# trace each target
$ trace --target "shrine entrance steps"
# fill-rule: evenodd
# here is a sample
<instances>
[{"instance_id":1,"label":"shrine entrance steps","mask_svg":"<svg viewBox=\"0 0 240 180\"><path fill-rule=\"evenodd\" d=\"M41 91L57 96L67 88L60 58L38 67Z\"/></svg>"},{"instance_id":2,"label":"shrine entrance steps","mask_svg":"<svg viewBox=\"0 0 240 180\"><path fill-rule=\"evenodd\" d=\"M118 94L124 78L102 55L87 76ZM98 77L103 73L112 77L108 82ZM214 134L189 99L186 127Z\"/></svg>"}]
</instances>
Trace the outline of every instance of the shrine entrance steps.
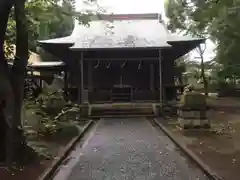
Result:
<instances>
[{"instance_id":1,"label":"shrine entrance steps","mask_svg":"<svg viewBox=\"0 0 240 180\"><path fill-rule=\"evenodd\" d=\"M95 104L91 105L91 117L94 118L101 118L106 117L104 118L110 117L108 118L115 117L123 118L126 117L152 117L156 116L155 112L154 111L155 104L151 103L109 103L107 104Z\"/></svg>"}]
</instances>

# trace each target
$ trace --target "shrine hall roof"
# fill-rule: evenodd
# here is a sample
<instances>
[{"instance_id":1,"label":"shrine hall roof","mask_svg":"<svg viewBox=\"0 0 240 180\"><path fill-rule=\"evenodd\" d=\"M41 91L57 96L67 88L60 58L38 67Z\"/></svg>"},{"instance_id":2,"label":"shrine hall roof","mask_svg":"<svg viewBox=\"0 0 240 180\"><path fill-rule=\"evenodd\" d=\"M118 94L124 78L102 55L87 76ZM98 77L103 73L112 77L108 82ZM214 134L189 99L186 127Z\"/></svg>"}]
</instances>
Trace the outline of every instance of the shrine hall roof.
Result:
<instances>
[{"instance_id":1,"label":"shrine hall roof","mask_svg":"<svg viewBox=\"0 0 240 180\"><path fill-rule=\"evenodd\" d=\"M199 41L200 44L204 39L195 38L186 36L171 35L166 28L159 14L108 14L102 15L97 15L91 16L91 20L88 26L80 25L77 23L71 35L67 37L46 40L44 41L39 41L40 44L68 44L72 47L69 48L73 50L96 49L101 49L124 48L148 48L146 47L155 48L166 48L171 47L171 43L176 42L184 42L188 41L191 42L195 42Z\"/></svg>"}]
</instances>

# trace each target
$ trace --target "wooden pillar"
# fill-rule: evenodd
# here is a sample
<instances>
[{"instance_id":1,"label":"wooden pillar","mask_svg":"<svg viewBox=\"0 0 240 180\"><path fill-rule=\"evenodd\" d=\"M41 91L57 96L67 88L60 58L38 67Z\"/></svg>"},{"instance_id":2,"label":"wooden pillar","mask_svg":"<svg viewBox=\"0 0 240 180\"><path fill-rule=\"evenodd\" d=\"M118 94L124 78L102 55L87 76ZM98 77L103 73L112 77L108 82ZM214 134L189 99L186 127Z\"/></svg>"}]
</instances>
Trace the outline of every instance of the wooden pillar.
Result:
<instances>
[{"instance_id":1,"label":"wooden pillar","mask_svg":"<svg viewBox=\"0 0 240 180\"><path fill-rule=\"evenodd\" d=\"M88 62L88 91L91 92L93 88L92 81L92 61L88 61L87 64Z\"/></svg>"},{"instance_id":2,"label":"wooden pillar","mask_svg":"<svg viewBox=\"0 0 240 180\"><path fill-rule=\"evenodd\" d=\"M84 76L83 78L84 73L83 70L84 70L83 66L84 62L84 59L83 52L81 52L81 62L80 60L81 66L80 64L81 68L81 105L85 104L84 103L84 97L83 99L84 95Z\"/></svg>"},{"instance_id":3,"label":"wooden pillar","mask_svg":"<svg viewBox=\"0 0 240 180\"><path fill-rule=\"evenodd\" d=\"M68 74L67 69L68 68L64 67L64 92L65 98L68 98Z\"/></svg>"},{"instance_id":4,"label":"wooden pillar","mask_svg":"<svg viewBox=\"0 0 240 180\"><path fill-rule=\"evenodd\" d=\"M154 64L150 64L150 76L149 76L150 78L149 82L150 82L149 86L151 91L154 91L154 80L155 82L154 77Z\"/></svg>"},{"instance_id":5,"label":"wooden pillar","mask_svg":"<svg viewBox=\"0 0 240 180\"><path fill-rule=\"evenodd\" d=\"M39 85L42 89L43 87L43 81L40 77L39 81Z\"/></svg>"},{"instance_id":6,"label":"wooden pillar","mask_svg":"<svg viewBox=\"0 0 240 180\"><path fill-rule=\"evenodd\" d=\"M83 105L84 102L83 101L84 88L83 81L83 52L81 52L81 57L79 61L78 59L78 66L80 70L80 77L78 83L79 81L78 86L78 103L82 105Z\"/></svg>"},{"instance_id":7,"label":"wooden pillar","mask_svg":"<svg viewBox=\"0 0 240 180\"><path fill-rule=\"evenodd\" d=\"M164 106L163 105L163 89L162 76L163 72L162 74L162 52L160 48L159 53L159 58L158 56L159 60L159 95L160 107Z\"/></svg>"},{"instance_id":8,"label":"wooden pillar","mask_svg":"<svg viewBox=\"0 0 240 180\"><path fill-rule=\"evenodd\" d=\"M77 92L78 90L77 94L78 100L77 99L78 104L81 104L81 77L80 77L81 75L81 71L77 71L76 73L78 77L77 78ZM82 59L77 59L77 70L80 70L78 69L82 70L81 69L80 64L81 66L80 60Z\"/></svg>"}]
</instances>

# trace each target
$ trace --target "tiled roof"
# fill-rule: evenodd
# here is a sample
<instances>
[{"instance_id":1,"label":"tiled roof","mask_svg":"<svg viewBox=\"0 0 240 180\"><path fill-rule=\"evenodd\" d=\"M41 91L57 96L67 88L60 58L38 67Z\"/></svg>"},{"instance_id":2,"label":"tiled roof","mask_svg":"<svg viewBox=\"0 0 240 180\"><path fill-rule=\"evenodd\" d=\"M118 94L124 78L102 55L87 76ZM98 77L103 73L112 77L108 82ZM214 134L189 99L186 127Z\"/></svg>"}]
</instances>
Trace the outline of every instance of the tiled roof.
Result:
<instances>
[{"instance_id":1,"label":"tiled roof","mask_svg":"<svg viewBox=\"0 0 240 180\"><path fill-rule=\"evenodd\" d=\"M171 47L170 43L178 41L194 41L202 39L185 36L170 35L163 23L159 20L159 14L129 14L125 15L121 15L101 15L93 16L92 20L89 24L89 26L87 26L76 24L75 28L71 36L43 41L40 41L40 43L54 43L73 44L72 49L85 49L120 48L126 48L139 47L143 48L148 47L154 47L158 48Z\"/></svg>"}]
</instances>

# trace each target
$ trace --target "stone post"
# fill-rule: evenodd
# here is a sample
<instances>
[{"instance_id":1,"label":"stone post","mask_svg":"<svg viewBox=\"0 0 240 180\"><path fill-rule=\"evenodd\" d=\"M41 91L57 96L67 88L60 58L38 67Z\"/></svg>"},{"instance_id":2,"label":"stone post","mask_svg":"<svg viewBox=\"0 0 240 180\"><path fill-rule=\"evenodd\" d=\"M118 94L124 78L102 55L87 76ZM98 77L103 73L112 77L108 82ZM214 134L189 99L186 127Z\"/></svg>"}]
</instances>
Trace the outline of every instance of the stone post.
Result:
<instances>
[{"instance_id":1,"label":"stone post","mask_svg":"<svg viewBox=\"0 0 240 180\"><path fill-rule=\"evenodd\" d=\"M200 93L196 92L187 92L181 96L180 104L178 108L178 119L180 127L184 129L188 129L205 128L210 128L210 122L207 118L206 111L207 113L206 96Z\"/></svg>"}]
</instances>

